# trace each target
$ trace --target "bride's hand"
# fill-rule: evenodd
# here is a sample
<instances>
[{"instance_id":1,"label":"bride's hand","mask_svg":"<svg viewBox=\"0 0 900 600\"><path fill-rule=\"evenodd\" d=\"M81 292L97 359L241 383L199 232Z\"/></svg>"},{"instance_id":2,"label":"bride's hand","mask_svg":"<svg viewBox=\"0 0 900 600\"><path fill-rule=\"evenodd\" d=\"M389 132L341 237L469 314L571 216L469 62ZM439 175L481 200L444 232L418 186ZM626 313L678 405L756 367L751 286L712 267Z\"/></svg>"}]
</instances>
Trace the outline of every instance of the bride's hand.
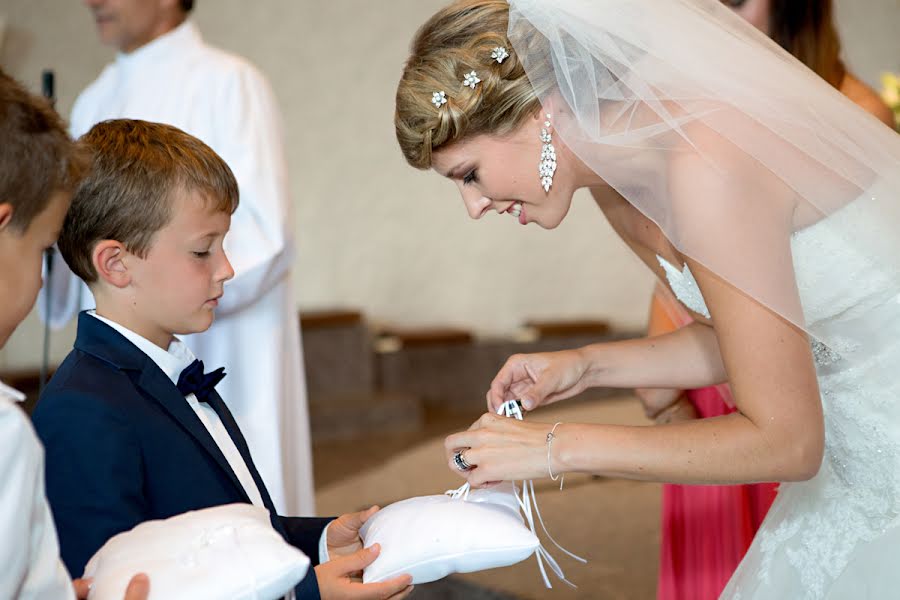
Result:
<instances>
[{"instance_id":1,"label":"bride's hand","mask_svg":"<svg viewBox=\"0 0 900 600\"><path fill-rule=\"evenodd\" d=\"M487 403L490 411L495 412L505 401L517 399L521 400L525 410L532 410L540 406L571 397L589 387L586 380L589 364L584 354L578 349L555 352L528 354L518 354L510 357L495 377L487 394Z\"/></svg>"},{"instance_id":2,"label":"bride's hand","mask_svg":"<svg viewBox=\"0 0 900 600\"><path fill-rule=\"evenodd\" d=\"M486 413L466 431L450 435L445 440L445 449L450 469L468 481L474 488L493 482L512 480L523 480L543 478L549 475L548 467L547 436L554 425L546 423L527 422ZM464 460L473 467L465 472L460 470L453 459L457 450L462 451ZM557 473L558 465L554 463L552 472Z\"/></svg>"}]
</instances>

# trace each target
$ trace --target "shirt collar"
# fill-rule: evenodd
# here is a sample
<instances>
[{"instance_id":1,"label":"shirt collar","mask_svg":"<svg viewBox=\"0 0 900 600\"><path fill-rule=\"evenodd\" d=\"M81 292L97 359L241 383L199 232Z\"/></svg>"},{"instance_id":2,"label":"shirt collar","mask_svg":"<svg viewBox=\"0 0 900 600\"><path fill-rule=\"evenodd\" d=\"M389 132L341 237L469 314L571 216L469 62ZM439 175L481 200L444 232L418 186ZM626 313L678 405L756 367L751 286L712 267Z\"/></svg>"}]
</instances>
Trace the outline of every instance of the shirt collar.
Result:
<instances>
[{"instance_id":1,"label":"shirt collar","mask_svg":"<svg viewBox=\"0 0 900 600\"><path fill-rule=\"evenodd\" d=\"M95 310L91 310L87 313L113 328L148 356L166 375L172 382L177 384L181 372L195 360L195 356L183 341L175 337L167 350L163 349L136 333L118 323L96 314Z\"/></svg>"},{"instance_id":2,"label":"shirt collar","mask_svg":"<svg viewBox=\"0 0 900 600\"><path fill-rule=\"evenodd\" d=\"M9 399L10 401L21 402L26 399L26 395L20 391L12 387L7 385L0 381L0 397Z\"/></svg>"},{"instance_id":3,"label":"shirt collar","mask_svg":"<svg viewBox=\"0 0 900 600\"><path fill-rule=\"evenodd\" d=\"M191 20L187 19L177 27L129 53L118 52L116 56L117 64L128 67L154 62L170 54L184 51L188 48L202 44L202 38L199 31Z\"/></svg>"}]
</instances>

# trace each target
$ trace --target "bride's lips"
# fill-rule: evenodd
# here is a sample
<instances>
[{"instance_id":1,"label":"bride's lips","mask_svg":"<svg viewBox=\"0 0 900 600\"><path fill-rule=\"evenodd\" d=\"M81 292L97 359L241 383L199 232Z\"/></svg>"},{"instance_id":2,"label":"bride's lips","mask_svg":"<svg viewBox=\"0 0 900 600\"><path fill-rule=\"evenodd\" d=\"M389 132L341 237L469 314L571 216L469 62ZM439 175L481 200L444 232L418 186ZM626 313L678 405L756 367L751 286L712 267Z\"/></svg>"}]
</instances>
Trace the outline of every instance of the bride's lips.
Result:
<instances>
[{"instance_id":1,"label":"bride's lips","mask_svg":"<svg viewBox=\"0 0 900 600\"><path fill-rule=\"evenodd\" d=\"M512 204L504 211L516 217L518 221L521 225L525 225L527 221L523 204L517 201Z\"/></svg>"}]
</instances>

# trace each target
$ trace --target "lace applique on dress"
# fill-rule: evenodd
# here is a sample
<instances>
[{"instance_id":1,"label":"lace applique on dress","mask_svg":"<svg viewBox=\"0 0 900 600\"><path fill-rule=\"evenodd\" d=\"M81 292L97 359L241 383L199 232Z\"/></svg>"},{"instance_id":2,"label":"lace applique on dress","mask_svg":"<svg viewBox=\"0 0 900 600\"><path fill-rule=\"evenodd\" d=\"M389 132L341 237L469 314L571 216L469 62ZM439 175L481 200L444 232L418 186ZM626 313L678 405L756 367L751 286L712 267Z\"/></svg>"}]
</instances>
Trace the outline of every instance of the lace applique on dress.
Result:
<instances>
[{"instance_id":1,"label":"lace applique on dress","mask_svg":"<svg viewBox=\"0 0 900 600\"><path fill-rule=\"evenodd\" d=\"M698 285L689 267L685 264L682 271L680 271L670 263L663 258L657 255L657 259L659 263L664 270L671 289L679 300L687 307L691 310L710 319L710 314Z\"/></svg>"},{"instance_id":2,"label":"lace applique on dress","mask_svg":"<svg viewBox=\"0 0 900 600\"><path fill-rule=\"evenodd\" d=\"M762 556L758 577L768 579L779 549L784 549L786 557L799 576L807 599L824 598L832 582L844 571L857 547L882 535L900 515L900 474L896 470L896 460L900 447L883 420L867 411L866 407L883 403L876 397L885 392L866 390L852 368L821 381L826 430L825 453L820 473L810 481L783 485L778 495L789 494L793 510L774 527L760 529L758 536L758 549Z\"/></svg>"}]
</instances>

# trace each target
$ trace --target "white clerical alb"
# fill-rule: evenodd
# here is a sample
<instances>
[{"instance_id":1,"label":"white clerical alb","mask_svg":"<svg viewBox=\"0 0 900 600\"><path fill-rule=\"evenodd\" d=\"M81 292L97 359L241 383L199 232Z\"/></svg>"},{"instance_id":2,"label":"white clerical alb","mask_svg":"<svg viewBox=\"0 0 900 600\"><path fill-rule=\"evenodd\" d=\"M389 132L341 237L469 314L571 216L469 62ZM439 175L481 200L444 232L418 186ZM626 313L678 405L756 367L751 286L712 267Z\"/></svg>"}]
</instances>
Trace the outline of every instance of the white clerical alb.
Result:
<instances>
[{"instance_id":1,"label":"white clerical alb","mask_svg":"<svg viewBox=\"0 0 900 600\"><path fill-rule=\"evenodd\" d=\"M24 395L0 382L0 566L0 598L15 598L19 600L67 600L75 597L70 577L60 558L59 544L44 488L44 452L29 420L16 403L24 399Z\"/></svg>"},{"instance_id":2,"label":"white clerical alb","mask_svg":"<svg viewBox=\"0 0 900 600\"><path fill-rule=\"evenodd\" d=\"M76 100L71 119L73 136L80 136L98 122L113 118L133 118L173 124L207 143L231 166L240 187L240 205L233 217L224 247L237 275L226 286L212 327L206 332L183 337L185 343L208 364L226 367L229 376L216 387L238 422L276 507L283 514L314 515L311 451L302 354L290 269L293 259L292 222L279 110L266 79L246 60L206 45L192 23L187 22L129 54L120 54ZM59 260L54 279L50 323L61 327L73 317L77 309L93 308L95 302L88 291Z\"/></svg>"}]
</instances>

